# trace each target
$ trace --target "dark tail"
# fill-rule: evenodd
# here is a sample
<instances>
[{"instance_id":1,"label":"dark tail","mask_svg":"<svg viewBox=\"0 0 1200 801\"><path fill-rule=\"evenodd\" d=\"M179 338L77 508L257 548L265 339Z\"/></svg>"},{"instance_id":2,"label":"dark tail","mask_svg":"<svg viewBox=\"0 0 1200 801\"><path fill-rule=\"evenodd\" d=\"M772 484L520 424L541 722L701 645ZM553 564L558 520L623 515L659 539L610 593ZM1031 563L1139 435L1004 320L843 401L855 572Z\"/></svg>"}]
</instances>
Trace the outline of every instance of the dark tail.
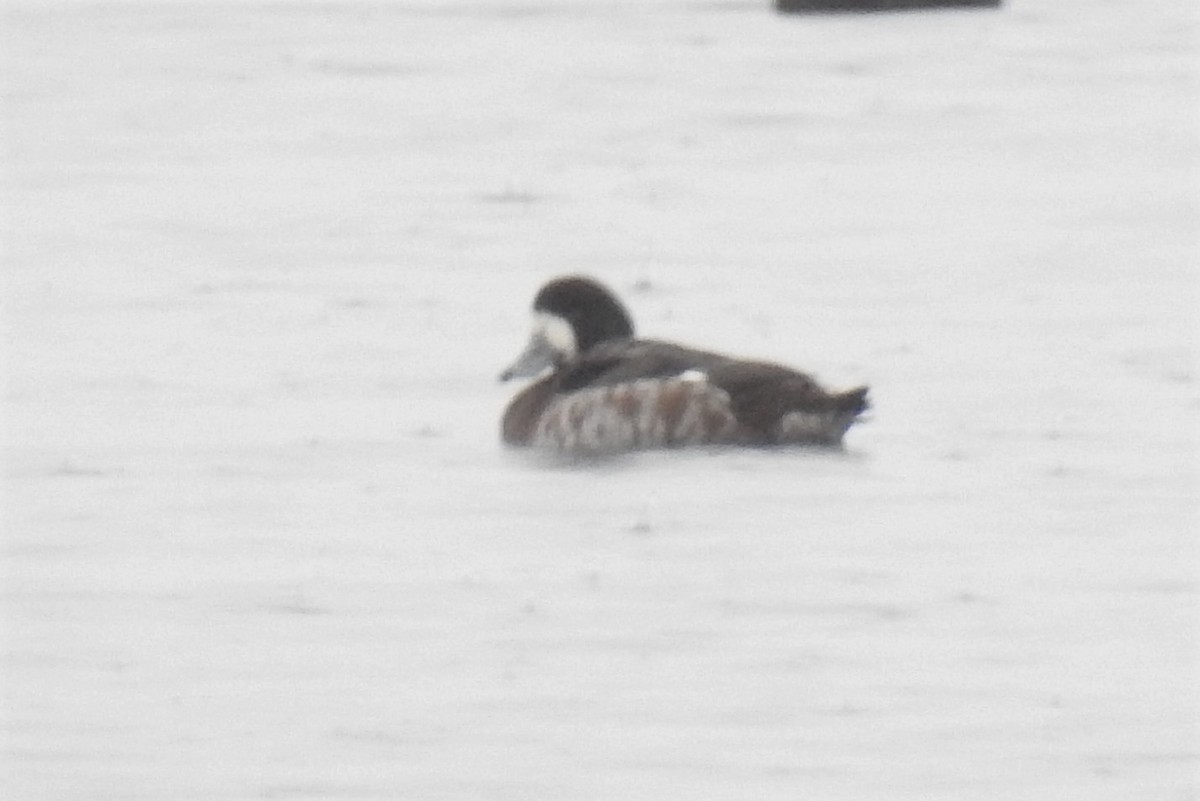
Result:
<instances>
[{"instance_id":1,"label":"dark tail","mask_svg":"<svg viewBox=\"0 0 1200 801\"><path fill-rule=\"evenodd\" d=\"M870 403L867 396L869 391L868 387L864 386L833 395L834 403L838 411L856 416L860 415L870 408Z\"/></svg>"}]
</instances>

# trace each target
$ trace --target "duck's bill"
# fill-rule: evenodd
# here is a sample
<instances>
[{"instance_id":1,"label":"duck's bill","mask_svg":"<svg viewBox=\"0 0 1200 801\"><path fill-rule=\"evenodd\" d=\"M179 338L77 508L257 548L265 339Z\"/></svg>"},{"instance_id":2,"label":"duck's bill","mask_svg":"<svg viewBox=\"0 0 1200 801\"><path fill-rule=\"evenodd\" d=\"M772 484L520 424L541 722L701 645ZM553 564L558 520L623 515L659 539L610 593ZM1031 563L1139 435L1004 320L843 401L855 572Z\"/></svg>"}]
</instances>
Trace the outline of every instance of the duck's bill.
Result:
<instances>
[{"instance_id":1,"label":"duck's bill","mask_svg":"<svg viewBox=\"0 0 1200 801\"><path fill-rule=\"evenodd\" d=\"M555 366L559 354L544 336L535 334L530 340L526 348L518 357L515 362L503 371L500 375L500 381L504 382L517 378L526 378L535 376L546 370Z\"/></svg>"}]
</instances>

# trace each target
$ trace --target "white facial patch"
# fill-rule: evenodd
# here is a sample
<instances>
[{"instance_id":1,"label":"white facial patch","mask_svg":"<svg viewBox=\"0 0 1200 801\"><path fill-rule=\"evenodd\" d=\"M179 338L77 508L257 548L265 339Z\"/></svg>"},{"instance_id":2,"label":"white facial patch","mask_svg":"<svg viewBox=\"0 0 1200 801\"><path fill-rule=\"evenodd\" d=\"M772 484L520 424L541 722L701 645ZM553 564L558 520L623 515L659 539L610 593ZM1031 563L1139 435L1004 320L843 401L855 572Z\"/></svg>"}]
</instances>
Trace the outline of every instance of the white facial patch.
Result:
<instances>
[{"instance_id":1,"label":"white facial patch","mask_svg":"<svg viewBox=\"0 0 1200 801\"><path fill-rule=\"evenodd\" d=\"M688 369L678 375L678 379L685 382L694 383L702 383L707 381L708 376L704 371L696 369Z\"/></svg>"},{"instance_id":2,"label":"white facial patch","mask_svg":"<svg viewBox=\"0 0 1200 801\"><path fill-rule=\"evenodd\" d=\"M560 316L548 312L538 311L534 313L534 322L533 333L534 337L540 337L558 353L567 358L574 358L577 354L577 343L573 329L569 322Z\"/></svg>"}]
</instances>

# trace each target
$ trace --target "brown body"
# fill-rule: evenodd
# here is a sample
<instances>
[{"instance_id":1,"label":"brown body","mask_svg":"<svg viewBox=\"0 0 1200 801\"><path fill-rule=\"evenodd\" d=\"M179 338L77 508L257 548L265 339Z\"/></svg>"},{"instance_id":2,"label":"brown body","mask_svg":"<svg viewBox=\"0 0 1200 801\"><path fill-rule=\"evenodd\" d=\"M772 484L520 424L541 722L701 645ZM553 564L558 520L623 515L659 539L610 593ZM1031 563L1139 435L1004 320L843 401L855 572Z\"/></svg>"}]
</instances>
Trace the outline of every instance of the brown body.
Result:
<instances>
[{"instance_id":1,"label":"brown body","mask_svg":"<svg viewBox=\"0 0 1200 801\"><path fill-rule=\"evenodd\" d=\"M866 407L865 388L831 395L804 374L771 363L742 361L659 342L607 343L574 364L562 368L534 382L515 396L502 418L502 437L507 444L581 453L608 452L714 444L759 445L787 444L838 445L846 430Z\"/></svg>"}]
</instances>

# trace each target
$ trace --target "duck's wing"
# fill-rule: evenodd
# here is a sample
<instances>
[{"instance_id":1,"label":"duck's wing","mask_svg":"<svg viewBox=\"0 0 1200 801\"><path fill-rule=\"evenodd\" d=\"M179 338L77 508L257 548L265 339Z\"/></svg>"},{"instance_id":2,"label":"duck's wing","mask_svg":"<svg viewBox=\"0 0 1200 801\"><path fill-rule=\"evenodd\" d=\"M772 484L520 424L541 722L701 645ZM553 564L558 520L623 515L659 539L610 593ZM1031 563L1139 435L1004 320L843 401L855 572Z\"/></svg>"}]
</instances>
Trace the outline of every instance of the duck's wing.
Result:
<instances>
[{"instance_id":1,"label":"duck's wing","mask_svg":"<svg viewBox=\"0 0 1200 801\"><path fill-rule=\"evenodd\" d=\"M741 440L751 443L803 442L837 444L848 426L868 407L867 389L862 387L843 392L830 392L809 375L776 363L743 360L653 340L608 341L589 350L574 362L560 370L557 393L574 393L580 390L609 387L650 379L664 379L694 373L696 379L719 390L726 408L738 422Z\"/></svg>"},{"instance_id":2,"label":"duck's wing","mask_svg":"<svg viewBox=\"0 0 1200 801\"><path fill-rule=\"evenodd\" d=\"M726 357L655 340L624 340L606 342L589 350L570 366L564 369L559 391L568 392L591 386L610 386L645 379L671 378L693 370L707 373L715 367L731 361Z\"/></svg>"}]
</instances>

